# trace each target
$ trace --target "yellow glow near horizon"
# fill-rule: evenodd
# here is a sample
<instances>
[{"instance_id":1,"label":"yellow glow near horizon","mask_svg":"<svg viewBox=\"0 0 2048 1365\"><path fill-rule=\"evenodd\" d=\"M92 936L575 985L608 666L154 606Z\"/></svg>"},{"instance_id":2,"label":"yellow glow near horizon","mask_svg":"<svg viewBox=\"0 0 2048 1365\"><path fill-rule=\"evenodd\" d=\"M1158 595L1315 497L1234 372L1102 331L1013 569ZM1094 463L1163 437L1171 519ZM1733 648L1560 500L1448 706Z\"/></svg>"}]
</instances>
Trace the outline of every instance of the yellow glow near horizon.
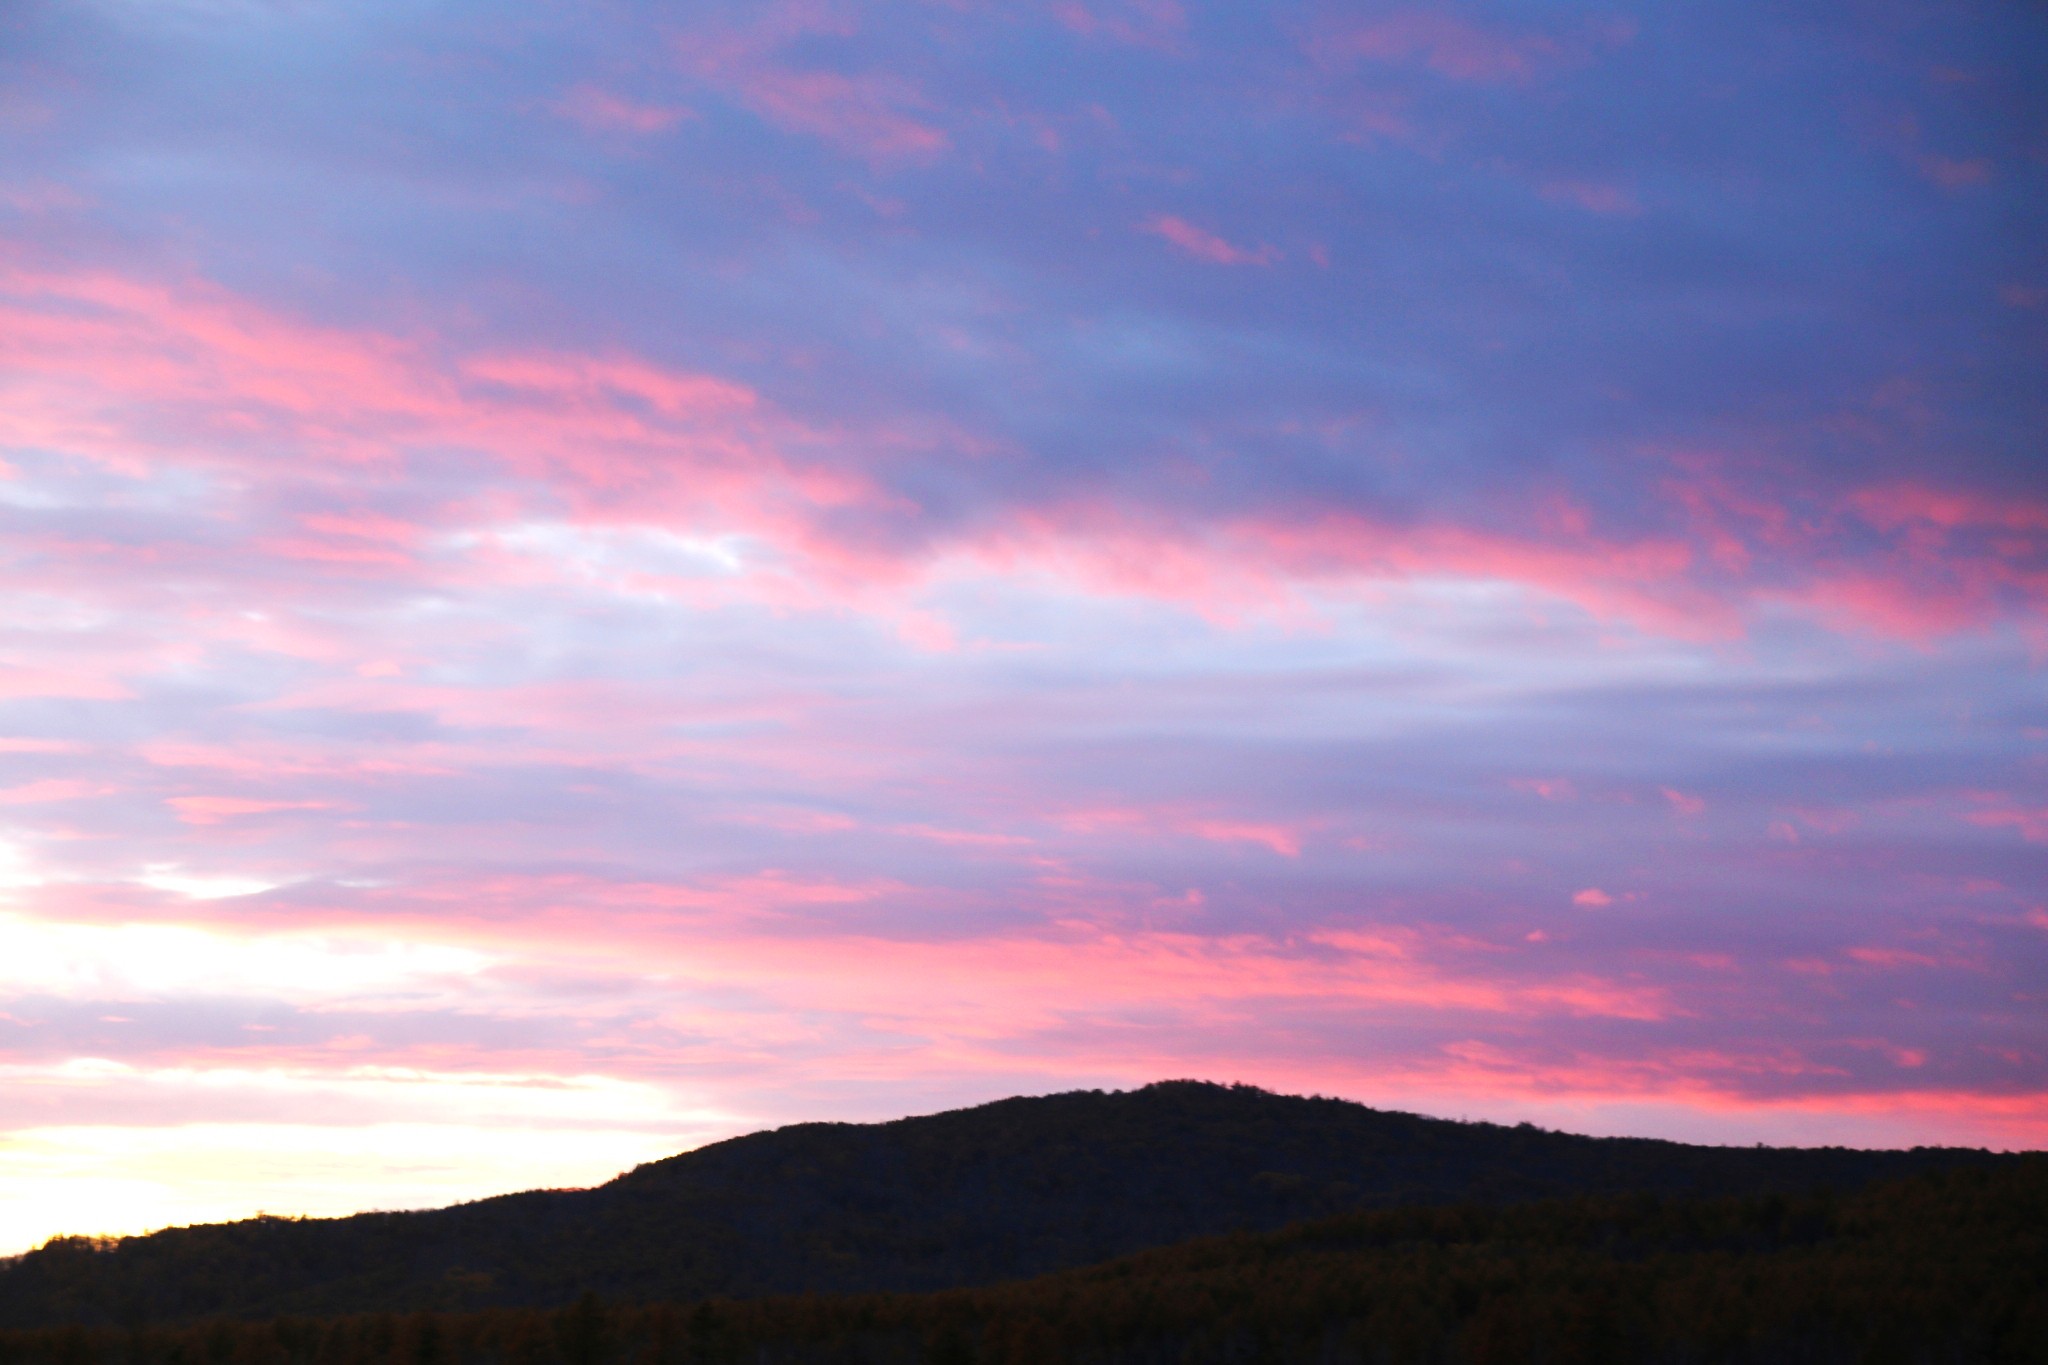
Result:
<instances>
[{"instance_id":1,"label":"yellow glow near horizon","mask_svg":"<svg viewBox=\"0 0 2048 1365\"><path fill-rule=\"evenodd\" d=\"M233 1220L259 1214L337 1216L373 1209L436 1207L508 1191L599 1184L629 1167L744 1130L745 1121L712 1108L683 1108L661 1087L606 1076L434 1071L376 1064L335 1069L143 1067L98 1058L73 1058L59 1063L0 1065L0 1088L57 1120L0 1134L0 1256L27 1250L55 1235L127 1235L185 1223ZM248 1116L241 1122L184 1120L229 1112Z\"/></svg>"},{"instance_id":2,"label":"yellow glow near horizon","mask_svg":"<svg viewBox=\"0 0 2048 1365\"><path fill-rule=\"evenodd\" d=\"M474 1125L394 1123L351 1128L279 1123L124 1127L75 1126L28 1129L0 1136L0 1256L27 1251L57 1235L128 1235L181 1225L272 1215L340 1216L368 1210L436 1207L519 1190L600 1184L625 1170L723 1134L716 1131L681 1137L673 1132L514 1128Z\"/></svg>"}]
</instances>

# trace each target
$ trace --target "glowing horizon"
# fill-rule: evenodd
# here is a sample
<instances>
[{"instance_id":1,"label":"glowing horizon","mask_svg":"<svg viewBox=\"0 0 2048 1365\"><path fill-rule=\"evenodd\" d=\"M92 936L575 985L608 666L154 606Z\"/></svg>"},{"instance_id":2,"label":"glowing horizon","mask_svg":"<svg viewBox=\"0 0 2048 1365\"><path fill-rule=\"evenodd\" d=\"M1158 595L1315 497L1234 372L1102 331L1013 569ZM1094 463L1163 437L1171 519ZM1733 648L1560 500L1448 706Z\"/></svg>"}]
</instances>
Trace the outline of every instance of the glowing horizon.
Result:
<instances>
[{"instance_id":1,"label":"glowing horizon","mask_svg":"<svg viewBox=\"0 0 2048 1365\"><path fill-rule=\"evenodd\" d=\"M624 5L577 17L542 6L86 2L0 19L0 515L7 565L0 671L0 1255L46 1239L251 1215L429 1205L532 1186L586 1184L702 1141L801 1119L878 1120L1026 1093L1196 1076L1452 1116L1715 1142L2048 1146L2048 239L2041 15L1986 4L1789 15L1768 7L1188 3Z\"/></svg>"}]
</instances>

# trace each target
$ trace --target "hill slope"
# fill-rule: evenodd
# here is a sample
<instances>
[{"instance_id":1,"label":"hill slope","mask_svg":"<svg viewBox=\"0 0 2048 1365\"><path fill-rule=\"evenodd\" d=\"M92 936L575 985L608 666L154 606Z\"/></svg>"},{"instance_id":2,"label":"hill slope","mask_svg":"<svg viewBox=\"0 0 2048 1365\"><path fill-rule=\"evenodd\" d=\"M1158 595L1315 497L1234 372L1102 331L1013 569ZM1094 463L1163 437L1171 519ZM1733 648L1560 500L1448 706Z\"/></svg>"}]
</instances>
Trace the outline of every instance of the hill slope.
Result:
<instances>
[{"instance_id":1,"label":"hill slope","mask_svg":"<svg viewBox=\"0 0 2048 1365\"><path fill-rule=\"evenodd\" d=\"M788 1365L1244 1365L1248 1362L1469 1362L1473 1364L1651 1361L1685 1365L1872 1361L2036 1365L2048 1351L2048 1158L2037 1153L2010 1163L1929 1173L1852 1192L1732 1197L1586 1196L1505 1207L1473 1204L1354 1213L1270 1233L1208 1238L1028 1281L918 1295L815 1296L636 1306L583 1298L572 1307L193 1324L140 1329L0 1331L0 1359L16 1365L394 1365L704 1365L770 1361Z\"/></svg>"},{"instance_id":2,"label":"hill slope","mask_svg":"<svg viewBox=\"0 0 2048 1365\"><path fill-rule=\"evenodd\" d=\"M982 1284L1077 1266L1205 1234L1263 1228L1362 1207L1478 1200L1497 1204L1565 1194L1637 1191L1728 1195L1856 1184L1945 1165L2002 1160L1982 1152L1924 1149L1907 1152L1702 1147L1642 1139L1604 1139L1390 1113L1343 1101L1282 1096L1248 1088L1171 1081L1132 1092L1070 1092L873 1125L805 1124L730 1140L638 1168L594 1190L529 1192L439 1210L323 1220L268 1219L177 1229L111 1243L59 1240L0 1269L0 1327L134 1323L201 1317L563 1304L584 1291L647 1301L797 1292L916 1291Z\"/></svg>"}]
</instances>

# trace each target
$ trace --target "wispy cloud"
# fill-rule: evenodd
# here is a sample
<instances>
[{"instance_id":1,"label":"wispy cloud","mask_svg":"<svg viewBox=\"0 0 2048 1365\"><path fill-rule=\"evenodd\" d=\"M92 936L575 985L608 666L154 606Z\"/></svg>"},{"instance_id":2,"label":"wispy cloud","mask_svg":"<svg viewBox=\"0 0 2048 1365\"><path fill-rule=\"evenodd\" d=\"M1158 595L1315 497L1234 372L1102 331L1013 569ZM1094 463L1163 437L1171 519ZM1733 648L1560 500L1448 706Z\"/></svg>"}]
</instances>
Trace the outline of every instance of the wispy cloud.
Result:
<instances>
[{"instance_id":1,"label":"wispy cloud","mask_svg":"<svg viewBox=\"0 0 2048 1365\"><path fill-rule=\"evenodd\" d=\"M1271 265L1282 259L1281 253L1269 245L1263 244L1256 248L1240 247L1177 216L1161 214L1147 219L1141 226L1142 230L1160 237L1182 253L1197 260L1220 265Z\"/></svg>"}]
</instances>

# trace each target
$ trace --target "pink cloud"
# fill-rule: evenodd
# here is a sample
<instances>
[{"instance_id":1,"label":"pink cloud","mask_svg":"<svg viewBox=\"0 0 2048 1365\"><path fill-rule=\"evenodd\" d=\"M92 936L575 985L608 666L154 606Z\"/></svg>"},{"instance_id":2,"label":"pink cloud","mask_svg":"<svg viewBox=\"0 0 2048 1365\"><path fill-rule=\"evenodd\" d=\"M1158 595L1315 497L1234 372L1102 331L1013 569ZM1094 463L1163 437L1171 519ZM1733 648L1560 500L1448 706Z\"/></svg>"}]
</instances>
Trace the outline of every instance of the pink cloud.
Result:
<instances>
[{"instance_id":1,"label":"pink cloud","mask_svg":"<svg viewBox=\"0 0 2048 1365\"><path fill-rule=\"evenodd\" d=\"M1572 52L1556 39L1538 34L1516 34L1475 24L1442 12L1411 10L1323 35L1314 46L1315 53L1324 60L1360 58L1389 63L1414 63L1453 80L1482 84L1522 84L1543 72L1572 60Z\"/></svg>"},{"instance_id":2,"label":"pink cloud","mask_svg":"<svg viewBox=\"0 0 2048 1365\"><path fill-rule=\"evenodd\" d=\"M1185 49L1186 15L1180 0L1093 0L1092 4L1074 0L1057 0L1050 9L1057 22L1083 37L1101 37L1120 43L1167 52L1180 52Z\"/></svg>"},{"instance_id":3,"label":"pink cloud","mask_svg":"<svg viewBox=\"0 0 2048 1365\"><path fill-rule=\"evenodd\" d=\"M751 390L717 377L678 371L633 357L529 352L448 356L433 340L321 327L281 318L205 284L173 289L112 278L18 273L0 278L0 354L9 375L0 385L0 440L91 456L137 476L158 461L201 467L241 464L275 477L270 455L279 439L298 444L298 475L316 477L321 463L392 466L418 450L462 448L500 460L514 473L554 483L596 517L609 505L630 505L639 516L683 520L695 513L759 527L773 539L802 539L807 518L794 505L847 506L871 495L861 475L788 456L814 439L794 423L762 409ZM313 536L276 538L280 555L392 569L408 563L404 548L420 534L391 517L333 510L302 523Z\"/></svg>"},{"instance_id":4,"label":"pink cloud","mask_svg":"<svg viewBox=\"0 0 2048 1365\"><path fill-rule=\"evenodd\" d=\"M450 775L462 770L445 760L455 757L446 745L422 746L400 759L389 745L368 755L346 741L284 741L268 738L227 745L171 740L150 740L135 746L129 752L152 766L173 769L197 769L251 778L354 775L373 776L409 776ZM439 754L443 762L422 761L425 753Z\"/></svg>"},{"instance_id":5,"label":"pink cloud","mask_svg":"<svg viewBox=\"0 0 2048 1365\"><path fill-rule=\"evenodd\" d=\"M772 54L788 39L809 33L842 31L829 17L789 10L763 17L749 30L723 33L701 32L678 41L676 51L687 71L782 129L814 136L881 164L930 162L951 147L949 135L929 119L933 108L915 84L899 74L878 69L852 73L790 66Z\"/></svg>"},{"instance_id":6,"label":"pink cloud","mask_svg":"<svg viewBox=\"0 0 2048 1365\"><path fill-rule=\"evenodd\" d=\"M672 372L630 357L596 357L529 352L518 354L488 354L460 361L461 374L494 385L509 395L542 395L570 410L598 430L615 423L630 423L632 410L618 400L636 400L664 416L687 420L745 412L757 407L757 395L743 386L711 376Z\"/></svg>"},{"instance_id":7,"label":"pink cloud","mask_svg":"<svg viewBox=\"0 0 2048 1365\"><path fill-rule=\"evenodd\" d=\"M663 132L696 115L684 107L647 105L632 102L594 85L584 84L570 89L554 106L556 112L589 130L649 135Z\"/></svg>"},{"instance_id":8,"label":"pink cloud","mask_svg":"<svg viewBox=\"0 0 2048 1365\"><path fill-rule=\"evenodd\" d=\"M1252 822L1200 820L1186 826L1186 831L1206 840L1222 842L1247 842L1263 846L1282 856L1292 858L1299 857L1302 849L1302 837L1299 832L1284 825Z\"/></svg>"},{"instance_id":9,"label":"pink cloud","mask_svg":"<svg viewBox=\"0 0 2048 1365\"><path fill-rule=\"evenodd\" d=\"M78 800L118 790L106 785L80 779L46 779L0 790L0 805L28 805Z\"/></svg>"},{"instance_id":10,"label":"pink cloud","mask_svg":"<svg viewBox=\"0 0 2048 1365\"><path fill-rule=\"evenodd\" d=\"M0 664L0 700L40 697L121 700L131 698L134 694L127 684L110 675L122 669L122 662L110 660L91 661L73 658L58 666Z\"/></svg>"},{"instance_id":11,"label":"pink cloud","mask_svg":"<svg viewBox=\"0 0 2048 1365\"><path fill-rule=\"evenodd\" d=\"M1546 801L1571 800L1576 796L1575 786L1569 778L1549 779L1515 779L1511 785L1532 792Z\"/></svg>"},{"instance_id":12,"label":"pink cloud","mask_svg":"<svg viewBox=\"0 0 2048 1365\"><path fill-rule=\"evenodd\" d=\"M1844 628L1923 642L2006 615L2037 613L2048 601L2048 503L2024 496L2002 498L1917 484L1887 483L1801 503L1748 493L1734 485L1709 457L1679 456L1672 459L1684 475L1667 483L1666 494L1682 508L1708 560L1748 584L1753 600L1785 602ZM1870 544L1869 531L1881 533L1877 545Z\"/></svg>"},{"instance_id":13,"label":"pink cloud","mask_svg":"<svg viewBox=\"0 0 2048 1365\"><path fill-rule=\"evenodd\" d=\"M160 463L276 474L277 442L294 443L293 478L324 479L323 468L400 466L416 452L455 449L479 453L565 497L577 525L646 525L748 536L803 573L763 571L719 580L627 570L619 585L694 601L739 591L882 606L927 647L950 644L942 619L887 601L942 557L1056 573L1089 590L1187 602L1215 618L1283 607L1297 587L1440 576L1507 582L1567 600L1596 616L1688 639L1739 635L1751 602L1788 602L1855 628L1920 640L1983 620L2011 604L2048 602L2048 505L1897 484L1854 492L1843 506L1896 547L1874 557L1829 561L1826 521L1799 523L1787 508L1741 494L1709 470L1686 469L1670 490L1691 519L1684 534L1605 535L1585 515L1555 508L1522 531L1450 524L1384 525L1357 513L1294 507L1139 523L1118 507L1080 503L1008 506L952 542L907 540L904 552L828 530L835 513L851 508L913 524L920 510L880 488L861 462L840 457L850 437L886 450L893 434L818 433L775 411L746 385L620 353L451 352L435 339L321 327L278 316L202 283L175 289L105 276L16 272L0 277L0 439L89 456L132 475ZM394 578L430 571L419 557L445 525L336 505L264 534L256 548L271 559ZM100 673L0 670L0 694L124 695L117 660ZM502 581L562 571L502 541L483 540L458 566ZM1160 235L1199 259L1243 264L1263 257L1174 219L1157 219ZM290 649L283 623L223 618L215 626ZM433 509L432 518L519 518L519 494L493 508ZM1743 584L1765 562L1776 578Z\"/></svg>"},{"instance_id":14,"label":"pink cloud","mask_svg":"<svg viewBox=\"0 0 2048 1365\"><path fill-rule=\"evenodd\" d=\"M1986 828L2011 828L2029 842L2048 843L2048 807L2030 808L2013 805L2003 805L1966 813L1963 818L1973 824Z\"/></svg>"},{"instance_id":15,"label":"pink cloud","mask_svg":"<svg viewBox=\"0 0 2048 1365\"><path fill-rule=\"evenodd\" d=\"M1696 816L1705 810L1706 804L1703 799L1669 787L1660 788L1660 792L1680 816Z\"/></svg>"},{"instance_id":16,"label":"pink cloud","mask_svg":"<svg viewBox=\"0 0 2048 1365\"><path fill-rule=\"evenodd\" d=\"M1242 248L1179 217L1161 214L1148 219L1140 225L1140 230L1161 237L1188 257L1219 265L1271 265L1283 258L1275 247L1263 244L1255 249Z\"/></svg>"},{"instance_id":17,"label":"pink cloud","mask_svg":"<svg viewBox=\"0 0 2048 1365\"><path fill-rule=\"evenodd\" d=\"M1731 601L1692 582L1693 550L1681 541L1658 538L1616 541L1589 534L1555 541L1456 525L1387 526L1353 513L1305 509L1224 520L1174 536L1127 525L1109 509L1068 508L1033 515L1025 524L1032 534L1022 541L988 538L992 553L1058 565L1097 589L1199 603L1219 618L1244 607L1273 605L1285 599L1291 585L1437 576L1508 582L1559 596L1604 619L1617 619L1685 638L1717 638L1738 634L1742 619Z\"/></svg>"},{"instance_id":18,"label":"pink cloud","mask_svg":"<svg viewBox=\"0 0 2048 1365\"><path fill-rule=\"evenodd\" d=\"M1780 1110L1809 1126L1838 1114L1851 1134L1882 1110L1894 1121L1935 1094L1843 1091L1849 1073L1796 1047L1596 1042L1570 1021L1684 1021L1725 990L1676 971L1613 971L1518 933L1513 951L1426 925L1369 923L1265 933L1193 933L1144 926L1109 912L1089 886L1058 923L980 932L865 933L846 913L920 893L900 880L826 877L773 870L690 881L610 882L587 876L456 875L375 892L375 915L343 901L237 908L221 922L244 931L267 913L299 932L324 923L488 951L496 962L469 1008L569 1013L591 1027L513 1048L421 1039L418 1026L390 1038L358 1021L308 1044L241 1044L206 1055L214 1065L328 1068L375 1064L589 1075L589 1038L602 1038L606 1075L660 1079L687 1065L695 1094L800 1096L813 1078L859 1075L879 1083L925 1084L940 1076L981 1076L1001 1094L1042 1075L1053 1089L1076 1074L1133 1082L1168 1074L1219 1074L1443 1112L1501 1113L1522 1102L1668 1105L1654 1129L1698 1136L1705 1115L1755 1125ZM2042 1133L2048 1102L1960 1091L1942 1115L1948 1133ZM1316 1019L1346 1020L1343 1038L1379 1020L1440 1039L1418 1050L1364 1054L1305 1025ZM1616 1131L1645 1132L1645 1113L1634 1110ZM1697 969L1727 978L1729 963L1703 958Z\"/></svg>"},{"instance_id":19,"label":"pink cloud","mask_svg":"<svg viewBox=\"0 0 2048 1365\"><path fill-rule=\"evenodd\" d=\"M1213 817L1189 808L1178 806L1153 807L1133 806L1088 808L1060 813L1054 820L1063 828L1086 834L1113 832L1120 834L1142 833L1194 838L1217 843L1248 843L1261 846L1285 858L1300 857L1305 836L1302 829L1274 822Z\"/></svg>"},{"instance_id":20,"label":"pink cloud","mask_svg":"<svg viewBox=\"0 0 2048 1365\"><path fill-rule=\"evenodd\" d=\"M1982 158L1958 159L1927 153L1918 156L1914 164L1928 180L1944 189L1953 190L1983 185L1989 183L1993 175L1992 163Z\"/></svg>"},{"instance_id":21,"label":"pink cloud","mask_svg":"<svg viewBox=\"0 0 2048 1365\"><path fill-rule=\"evenodd\" d=\"M1926 641L1979 622L1989 613L1989 604L1983 592L1957 588L1949 585L1916 583L1877 573L1846 573L1811 585L1788 598L1822 617L1852 628L1859 627L1897 638Z\"/></svg>"},{"instance_id":22,"label":"pink cloud","mask_svg":"<svg viewBox=\"0 0 2048 1365\"><path fill-rule=\"evenodd\" d=\"M1568 204L1595 214L1623 216L1636 216L1643 211L1640 203L1632 193L1622 187L1594 181L1571 180L1546 182L1541 189L1542 197L1552 202Z\"/></svg>"},{"instance_id":23,"label":"pink cloud","mask_svg":"<svg viewBox=\"0 0 2048 1365\"><path fill-rule=\"evenodd\" d=\"M1024 836L982 831L943 828L920 824L897 826L894 832L943 844L983 848L1013 848L1033 845L1034 841Z\"/></svg>"},{"instance_id":24,"label":"pink cloud","mask_svg":"<svg viewBox=\"0 0 2048 1365\"><path fill-rule=\"evenodd\" d=\"M1900 949L1871 947L1853 947L1845 950L1845 955L1856 962L1887 969L1909 967L1931 967L1943 965L1942 958Z\"/></svg>"},{"instance_id":25,"label":"pink cloud","mask_svg":"<svg viewBox=\"0 0 2048 1365\"><path fill-rule=\"evenodd\" d=\"M1947 532L1977 528L2030 532L2048 532L2048 501L2023 497L1996 498L1973 492L1940 489L1921 484L1891 483L1858 491L1848 498L1849 505L1871 525L1889 531L1920 524Z\"/></svg>"},{"instance_id":26,"label":"pink cloud","mask_svg":"<svg viewBox=\"0 0 2048 1365\"><path fill-rule=\"evenodd\" d=\"M239 816L274 812L284 810L322 810L331 808L331 803L320 801L292 800L265 800L213 795L166 797L166 803L174 808L182 821L197 825L210 825Z\"/></svg>"},{"instance_id":27,"label":"pink cloud","mask_svg":"<svg viewBox=\"0 0 2048 1365\"><path fill-rule=\"evenodd\" d=\"M1861 121L1863 134L1871 143L1884 148L1924 180L1946 191L1970 189L1989 183L1995 174L1994 162L1984 157L1954 157L1929 149L1922 121L1917 114L1908 111L1874 118L1867 113Z\"/></svg>"},{"instance_id":28,"label":"pink cloud","mask_svg":"<svg viewBox=\"0 0 2048 1365\"><path fill-rule=\"evenodd\" d=\"M1798 807L1792 808L1791 813L1810 828L1829 834L1843 833L1859 824L1862 817L1858 812L1846 809Z\"/></svg>"},{"instance_id":29,"label":"pink cloud","mask_svg":"<svg viewBox=\"0 0 2048 1365\"><path fill-rule=\"evenodd\" d=\"M960 647L958 633L951 621L936 612L914 610L905 612L897 619L896 628L898 636L918 649L933 653L952 653Z\"/></svg>"},{"instance_id":30,"label":"pink cloud","mask_svg":"<svg viewBox=\"0 0 2048 1365\"><path fill-rule=\"evenodd\" d=\"M865 904L910 890L900 883L806 879L770 872L690 886L605 884L562 878L457 888L420 923L437 935L456 934L471 916L490 926L488 942L544 953L589 939L583 915L525 915L522 905L646 907L687 914L700 932L678 939L672 921L613 919L602 951L645 971L675 972L868 1018L896 1020L922 1037L994 1042L1026 1035L1074 1012L1164 1009L1198 1016L1284 999L1411 1007L1434 1013L1648 1019L1667 1017L1672 1007L1666 985L1607 979L1579 968L1535 981L1486 972L1439 932L1396 925L1309 931L1280 939L1251 934L1212 935L1107 928L1076 917L1033 932L954 937L876 937L815 920L812 933L791 939L778 917L791 907ZM905 995L911 982L925 982L929 990Z\"/></svg>"},{"instance_id":31,"label":"pink cloud","mask_svg":"<svg viewBox=\"0 0 2048 1365\"><path fill-rule=\"evenodd\" d=\"M911 84L886 73L866 73L856 76L764 66L744 74L736 85L742 101L782 127L819 136L878 160L930 160L947 149L951 142L945 132L904 112L924 105Z\"/></svg>"},{"instance_id":32,"label":"pink cloud","mask_svg":"<svg viewBox=\"0 0 2048 1365\"><path fill-rule=\"evenodd\" d=\"M71 187L49 180L9 185L0 185L0 203L21 213L36 215L52 214L92 207L93 200ZM4 112L0 112L0 122L5 122Z\"/></svg>"}]
</instances>

